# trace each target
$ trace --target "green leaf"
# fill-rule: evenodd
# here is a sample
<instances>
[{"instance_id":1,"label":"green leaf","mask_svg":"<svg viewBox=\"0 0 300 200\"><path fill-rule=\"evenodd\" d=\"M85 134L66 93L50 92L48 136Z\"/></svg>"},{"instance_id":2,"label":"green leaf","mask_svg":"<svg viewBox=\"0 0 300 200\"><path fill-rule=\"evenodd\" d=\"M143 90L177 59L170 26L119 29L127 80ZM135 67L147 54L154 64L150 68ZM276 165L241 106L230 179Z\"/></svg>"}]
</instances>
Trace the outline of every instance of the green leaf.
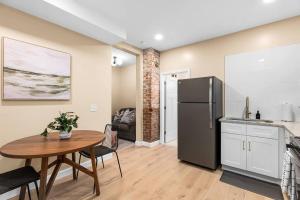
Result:
<instances>
[{"instance_id":1,"label":"green leaf","mask_svg":"<svg viewBox=\"0 0 300 200\"><path fill-rule=\"evenodd\" d=\"M44 136L45 137L49 136L48 135L48 132L46 127L45 129L40 135Z\"/></svg>"},{"instance_id":2,"label":"green leaf","mask_svg":"<svg viewBox=\"0 0 300 200\"><path fill-rule=\"evenodd\" d=\"M41 134L48 135L47 128L52 129L50 130L66 131L70 132L73 128L78 128L78 126L77 122L79 118L79 117L72 112L61 113L60 111L59 116L59 117L54 118L54 121L49 123L47 127L43 133Z\"/></svg>"},{"instance_id":3,"label":"green leaf","mask_svg":"<svg viewBox=\"0 0 300 200\"><path fill-rule=\"evenodd\" d=\"M72 126L69 126L67 132L71 132L72 128Z\"/></svg>"}]
</instances>

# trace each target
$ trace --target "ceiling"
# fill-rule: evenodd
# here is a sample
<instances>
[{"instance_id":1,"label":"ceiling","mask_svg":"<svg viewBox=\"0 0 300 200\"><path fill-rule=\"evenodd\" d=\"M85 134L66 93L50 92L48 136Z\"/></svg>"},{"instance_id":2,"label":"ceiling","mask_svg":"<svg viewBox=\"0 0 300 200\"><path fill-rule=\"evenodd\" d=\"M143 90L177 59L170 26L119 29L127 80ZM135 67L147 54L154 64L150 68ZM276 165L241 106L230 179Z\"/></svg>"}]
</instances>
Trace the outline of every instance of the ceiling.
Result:
<instances>
[{"instance_id":1,"label":"ceiling","mask_svg":"<svg viewBox=\"0 0 300 200\"><path fill-rule=\"evenodd\" d=\"M126 41L126 31L120 26L116 24L105 16L98 12L92 11L84 7L72 0L9 0L0 0L0 3L4 4L22 11L32 15L43 19L71 30L82 34L100 41L110 44L114 44L119 42ZM84 0L80 1L84 3Z\"/></svg>"},{"instance_id":2,"label":"ceiling","mask_svg":"<svg viewBox=\"0 0 300 200\"><path fill-rule=\"evenodd\" d=\"M136 56L121 50L120 49L112 48L112 60L113 62L113 58L116 57L122 61L122 64L115 66L113 67L124 67L129 66L135 64L136 64Z\"/></svg>"},{"instance_id":3,"label":"ceiling","mask_svg":"<svg viewBox=\"0 0 300 200\"><path fill-rule=\"evenodd\" d=\"M200 41L209 39L251 28L265 24L300 15L300 0L277 0L273 3L263 5L262 0L155 0L71 0L28 0L24 1L14 0L0 0L1 2L11 6L65 27L80 33L111 44L124 41L140 48L152 47L161 51ZM55 21L52 16L54 11L48 12L47 6L58 9L61 12L65 11L67 18L60 14ZM154 35L158 33L162 34L165 38L160 41L154 40ZM75 18L78 20L70 27L69 21ZM43 2L43 7L39 6L37 2Z\"/></svg>"}]
</instances>

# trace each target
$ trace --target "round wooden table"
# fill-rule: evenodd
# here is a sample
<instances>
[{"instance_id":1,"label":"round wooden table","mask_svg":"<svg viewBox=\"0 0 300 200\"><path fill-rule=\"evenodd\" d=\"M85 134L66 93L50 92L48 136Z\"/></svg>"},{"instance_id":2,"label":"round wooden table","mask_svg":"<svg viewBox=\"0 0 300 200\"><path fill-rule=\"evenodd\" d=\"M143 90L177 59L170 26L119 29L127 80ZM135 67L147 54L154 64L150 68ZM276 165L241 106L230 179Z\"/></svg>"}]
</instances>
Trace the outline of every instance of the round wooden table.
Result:
<instances>
[{"instance_id":1,"label":"round wooden table","mask_svg":"<svg viewBox=\"0 0 300 200\"><path fill-rule=\"evenodd\" d=\"M62 163L68 164L73 167L73 179L76 180L76 169L77 169L94 178L94 180L96 187L96 194L100 196L100 190L97 173L95 156L94 153L94 146L100 143L105 139L105 135L101 132L84 130L74 130L70 139L60 141L58 133L50 133L47 138L39 135L23 138L9 143L0 148L0 154L5 157L22 159L26 159L25 166L31 165L31 160L34 158L42 158L41 166L40 177L39 200L45 200L49 194ZM92 171L91 171L76 163L75 153L84 149L89 149L91 154ZM47 173L48 169L55 166L48 183L47 182ZM22 187L20 193L19 199L24 199L25 195L26 187ZM48 159L53 156L57 156L56 160L49 164ZM66 155L72 153L72 160L66 157Z\"/></svg>"}]
</instances>

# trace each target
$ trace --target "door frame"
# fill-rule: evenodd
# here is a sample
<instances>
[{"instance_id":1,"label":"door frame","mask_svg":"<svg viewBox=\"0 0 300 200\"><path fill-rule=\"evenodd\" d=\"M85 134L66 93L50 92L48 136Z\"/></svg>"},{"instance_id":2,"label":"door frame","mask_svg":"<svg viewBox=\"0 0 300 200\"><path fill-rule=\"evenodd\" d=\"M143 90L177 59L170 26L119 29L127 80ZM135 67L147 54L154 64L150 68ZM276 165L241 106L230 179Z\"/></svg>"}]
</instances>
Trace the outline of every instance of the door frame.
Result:
<instances>
[{"instance_id":1,"label":"door frame","mask_svg":"<svg viewBox=\"0 0 300 200\"><path fill-rule=\"evenodd\" d=\"M116 48L136 56L136 142L144 141L143 140L143 50L139 49L128 44L123 42L116 44L111 46L111 47Z\"/></svg>"},{"instance_id":2,"label":"door frame","mask_svg":"<svg viewBox=\"0 0 300 200\"><path fill-rule=\"evenodd\" d=\"M161 72L160 75L160 142L161 144L165 144L165 133L164 135L165 127L165 117L164 113L165 101L165 89L164 84L166 76L173 74L177 74L175 75L182 74L186 74L187 78L189 78L191 77L191 73L189 68L184 68L186 69L174 70L175 71Z\"/></svg>"}]
</instances>

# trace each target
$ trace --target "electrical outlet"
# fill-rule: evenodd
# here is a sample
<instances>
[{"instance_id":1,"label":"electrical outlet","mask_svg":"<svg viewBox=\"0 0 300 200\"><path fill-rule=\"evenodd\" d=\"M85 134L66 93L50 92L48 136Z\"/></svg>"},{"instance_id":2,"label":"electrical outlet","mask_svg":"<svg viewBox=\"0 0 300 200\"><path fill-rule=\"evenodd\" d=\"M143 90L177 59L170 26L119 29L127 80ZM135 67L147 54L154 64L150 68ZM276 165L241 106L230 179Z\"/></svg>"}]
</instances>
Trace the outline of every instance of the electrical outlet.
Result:
<instances>
[{"instance_id":1,"label":"electrical outlet","mask_svg":"<svg viewBox=\"0 0 300 200\"><path fill-rule=\"evenodd\" d=\"M91 104L90 107L90 112L95 112L99 109L98 108L97 104Z\"/></svg>"}]
</instances>

